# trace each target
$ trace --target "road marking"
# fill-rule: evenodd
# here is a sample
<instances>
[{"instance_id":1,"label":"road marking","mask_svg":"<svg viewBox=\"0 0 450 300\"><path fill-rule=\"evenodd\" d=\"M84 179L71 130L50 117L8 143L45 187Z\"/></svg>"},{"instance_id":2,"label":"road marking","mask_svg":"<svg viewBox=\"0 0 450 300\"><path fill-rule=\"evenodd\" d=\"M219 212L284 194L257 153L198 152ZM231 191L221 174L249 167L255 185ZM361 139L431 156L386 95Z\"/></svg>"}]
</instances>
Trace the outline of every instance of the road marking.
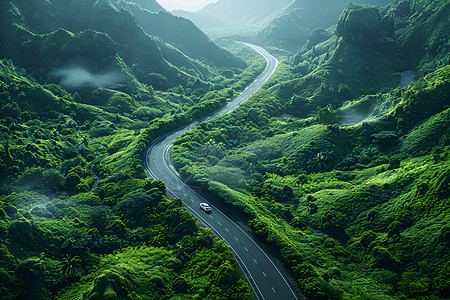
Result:
<instances>
[{"instance_id":1,"label":"road marking","mask_svg":"<svg viewBox=\"0 0 450 300\"><path fill-rule=\"evenodd\" d=\"M233 105L229 108L227 108L231 105L227 105L226 109L222 112L222 110L219 110L220 113L226 113L230 112L232 107L237 107L241 104L243 96L252 93L254 89L258 90L263 83L267 82L276 71L276 67L278 66L278 62L275 58L271 56L263 49L259 47L251 45L251 47L264 56L267 62L267 70L274 69L270 72L263 72L265 75L258 79L253 82L256 83L259 81L263 81L260 85L252 87L247 87L243 93L242 97L237 97L238 99L241 98L239 103L237 105ZM156 149L159 150L164 148L164 152L162 158L164 164L168 156L166 152L170 149L170 145L167 147L163 146L174 137L185 131L197 127L194 125L190 125L186 128L181 130L176 131L175 133L170 135L166 138L160 141ZM272 287L273 292L276 294L276 290ZM160 167L166 169L167 165L163 166L165 167ZM255 245L261 250L257 243ZM263 251L262 253L267 257L267 253L266 255ZM280 271L277 269L278 273L281 275ZM283 276L284 281L287 283L286 278L285 280ZM161 159L158 155L158 160ZM229 245L227 241L224 242ZM243 233L248 236L244 231ZM259 290L258 286L255 287ZM214 114L218 116L218 113ZM198 217L200 215L195 215ZM235 237L236 241L238 239ZM292 291L290 287L288 288Z\"/></svg>"},{"instance_id":2,"label":"road marking","mask_svg":"<svg viewBox=\"0 0 450 300\"><path fill-rule=\"evenodd\" d=\"M238 241L239 241L237 237L233 237Z\"/></svg>"},{"instance_id":3,"label":"road marking","mask_svg":"<svg viewBox=\"0 0 450 300\"><path fill-rule=\"evenodd\" d=\"M210 218L214 219L214 218L211 214L210 216L209 214Z\"/></svg>"},{"instance_id":4,"label":"road marking","mask_svg":"<svg viewBox=\"0 0 450 300\"><path fill-rule=\"evenodd\" d=\"M192 203L195 203L193 199L190 199Z\"/></svg>"},{"instance_id":5,"label":"road marking","mask_svg":"<svg viewBox=\"0 0 450 300\"><path fill-rule=\"evenodd\" d=\"M245 246L244 248L248 253L249 251Z\"/></svg>"},{"instance_id":6,"label":"road marking","mask_svg":"<svg viewBox=\"0 0 450 300\"><path fill-rule=\"evenodd\" d=\"M266 277L267 279L267 277L265 273L266 272L262 272L265 278Z\"/></svg>"},{"instance_id":7,"label":"road marking","mask_svg":"<svg viewBox=\"0 0 450 300\"><path fill-rule=\"evenodd\" d=\"M254 259L253 259L256 264L257 264L257 261Z\"/></svg>"},{"instance_id":8,"label":"road marking","mask_svg":"<svg viewBox=\"0 0 450 300\"><path fill-rule=\"evenodd\" d=\"M222 225L218 220L217 222L221 227Z\"/></svg>"},{"instance_id":9,"label":"road marking","mask_svg":"<svg viewBox=\"0 0 450 300\"><path fill-rule=\"evenodd\" d=\"M230 231L226 228L224 229L228 232Z\"/></svg>"}]
</instances>

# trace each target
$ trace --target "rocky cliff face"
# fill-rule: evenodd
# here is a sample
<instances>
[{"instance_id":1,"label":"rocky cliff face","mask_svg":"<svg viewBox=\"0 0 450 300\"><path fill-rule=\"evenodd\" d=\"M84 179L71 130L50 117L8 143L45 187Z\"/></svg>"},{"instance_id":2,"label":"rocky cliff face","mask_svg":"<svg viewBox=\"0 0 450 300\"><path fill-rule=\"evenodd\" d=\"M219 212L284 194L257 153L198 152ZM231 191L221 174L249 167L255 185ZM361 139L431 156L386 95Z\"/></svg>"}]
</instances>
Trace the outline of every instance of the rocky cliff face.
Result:
<instances>
[{"instance_id":1,"label":"rocky cliff face","mask_svg":"<svg viewBox=\"0 0 450 300\"><path fill-rule=\"evenodd\" d=\"M297 110L300 115L319 106L331 105L338 107L345 101L366 94L374 94L393 89L400 85L403 74L413 74L420 77L449 63L449 40L450 24L448 16L450 15L450 2L445 0L421 1L413 3L408 1L397 2L379 9L350 3L341 15L334 35L326 41L320 39L313 43L314 37L311 35L307 44L294 59L293 71L300 77L280 87L280 95L284 98L293 98L292 111Z\"/></svg>"},{"instance_id":2,"label":"rocky cliff face","mask_svg":"<svg viewBox=\"0 0 450 300\"><path fill-rule=\"evenodd\" d=\"M375 8L352 8L347 8L341 16L338 23L337 32L338 37L342 37L345 41L364 46L373 45L380 35L381 19L378 10Z\"/></svg>"},{"instance_id":3,"label":"rocky cliff face","mask_svg":"<svg viewBox=\"0 0 450 300\"><path fill-rule=\"evenodd\" d=\"M282 49L294 52L298 51L307 44L309 34L316 29L326 29L336 25L343 10L350 1L346 0L317 0L313 1L305 0L296 0L287 8L281 13L282 15L275 19L266 27L257 34L254 40L257 43ZM357 13L356 9L348 9L344 11L348 14L341 16L340 24L345 25L341 30L346 32L346 38L356 41L364 38L362 33L367 34L369 30L377 31L380 24L379 16L376 16L376 8L366 8ZM391 0L384 0L380 1L370 0L361 0L357 3L366 3L380 7L393 1ZM369 11L373 12L371 16L366 16L367 12L370 15ZM356 32L361 29L364 32ZM355 5L353 7L360 7Z\"/></svg>"}]
</instances>

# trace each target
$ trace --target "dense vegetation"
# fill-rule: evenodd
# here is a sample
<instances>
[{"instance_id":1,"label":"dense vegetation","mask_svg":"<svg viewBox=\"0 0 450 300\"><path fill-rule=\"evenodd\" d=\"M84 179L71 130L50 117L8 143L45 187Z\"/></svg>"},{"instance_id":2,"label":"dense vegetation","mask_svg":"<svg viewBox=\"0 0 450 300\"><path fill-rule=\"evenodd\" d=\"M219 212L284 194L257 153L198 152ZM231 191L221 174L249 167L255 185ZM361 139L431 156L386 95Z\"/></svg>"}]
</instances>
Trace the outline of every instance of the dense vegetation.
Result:
<instances>
[{"instance_id":1,"label":"dense vegetation","mask_svg":"<svg viewBox=\"0 0 450 300\"><path fill-rule=\"evenodd\" d=\"M189 57L178 49L164 41L164 37L151 36L137 25L133 15L124 2L96 1L17 1L1 1L0 58L0 294L2 299L245 299L252 299L252 293L228 247L208 230L199 226L194 217L184 210L180 199L167 199L163 182L148 179L142 166L142 156L148 145L157 137L209 113L222 106L251 82L264 69L265 61L248 48L236 43L223 41L229 52L208 41L211 49L216 49L225 68L211 59L203 62ZM73 17L79 13L98 17L87 19Z\"/></svg>"},{"instance_id":2,"label":"dense vegetation","mask_svg":"<svg viewBox=\"0 0 450 300\"><path fill-rule=\"evenodd\" d=\"M190 23L159 10L160 6L152 0L133 1L9 0L0 2L0 295L6 299L252 299L252 293L227 246L183 209L180 199L167 199L163 182L148 179L142 167L142 154L155 138L206 115L225 104L255 78L265 66L265 61L243 45L221 39L219 48ZM299 289L312 299L446 299L450 297L450 162L450 41L450 3L446 0L397 1L381 9L353 4L347 6L334 29L311 30L304 48L292 57L279 57L281 63L274 77L253 98L232 113L202 123L176 140L172 161L189 182L203 186L218 204L235 210L270 248L280 256L297 281ZM167 28L154 28L163 21ZM260 21L269 17L263 11ZM191 34L197 43L185 38Z\"/></svg>"},{"instance_id":3,"label":"dense vegetation","mask_svg":"<svg viewBox=\"0 0 450 300\"><path fill-rule=\"evenodd\" d=\"M304 0L295 0L285 9L281 15L277 17L250 38L253 41L269 48L273 51L285 53L293 52L293 54L306 45L309 40L314 41L323 41L322 38L326 40L329 36L325 31L326 29L334 26L346 4L352 1L347 0L318 0L314 1ZM394 1L392 0L360 0L356 3L375 5L380 8ZM322 33L323 37L319 33Z\"/></svg>"},{"instance_id":4,"label":"dense vegetation","mask_svg":"<svg viewBox=\"0 0 450 300\"><path fill-rule=\"evenodd\" d=\"M275 75L260 92L234 112L200 124L177 140L173 152L173 162L189 181L201 185L215 196L217 204L229 207L246 219L258 237L280 255L297 280L300 289L312 299L446 299L450 297L450 253L449 249L450 215L450 131L450 39L450 5L448 1L398 1L381 9L350 4L342 14L335 33L328 39L313 41L293 58L281 58L282 63ZM411 83L411 74L415 74L417 80Z\"/></svg>"}]
</instances>

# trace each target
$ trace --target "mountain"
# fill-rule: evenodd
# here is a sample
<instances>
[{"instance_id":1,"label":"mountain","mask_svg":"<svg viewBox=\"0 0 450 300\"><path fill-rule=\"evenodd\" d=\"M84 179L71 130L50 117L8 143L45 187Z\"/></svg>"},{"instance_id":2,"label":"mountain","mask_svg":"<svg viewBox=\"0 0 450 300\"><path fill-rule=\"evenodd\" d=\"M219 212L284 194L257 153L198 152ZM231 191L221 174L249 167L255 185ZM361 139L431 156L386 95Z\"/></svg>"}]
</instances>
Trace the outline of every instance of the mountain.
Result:
<instances>
[{"instance_id":1,"label":"mountain","mask_svg":"<svg viewBox=\"0 0 450 300\"><path fill-rule=\"evenodd\" d=\"M280 257L290 269L301 291L310 299L446 299L450 297L450 85L450 2L446 0L421 0L417 1L395 1L388 6L379 8L348 3L331 30L318 29L311 32L307 43L296 55L280 60L280 65L274 75L258 93L225 118L215 118L198 126L175 141L172 158L175 166L187 180L211 197L215 205L230 209L249 224L257 237L280 253Z\"/></svg>"},{"instance_id":2,"label":"mountain","mask_svg":"<svg viewBox=\"0 0 450 300\"><path fill-rule=\"evenodd\" d=\"M445 32L449 27L447 6L439 6L434 9L431 4L424 7L410 5L406 2L394 3L392 5L379 9L357 5L349 5L341 16L336 29L336 34L327 40L310 40L306 46L294 58L293 72L297 73L297 77L277 87L280 97L290 100L291 109L303 117L316 108L326 106L339 107L346 99L359 97L364 94L371 94L392 89L400 82L400 74L412 70L422 76L430 69L435 69L439 66L445 65L447 54L447 49L444 42L449 34ZM413 9L433 14L433 20L426 20L413 13Z\"/></svg>"},{"instance_id":3,"label":"mountain","mask_svg":"<svg viewBox=\"0 0 450 300\"><path fill-rule=\"evenodd\" d=\"M261 45L278 48L294 52L298 52L306 43L310 34L317 29L326 29L336 24L343 9L350 1L346 0L320 0L316 1L306 0L297 0L292 3L280 13L281 15L273 20L253 37L252 41ZM386 6L394 0L386 0L382 1L372 0L361 0L357 3L363 4L374 5L378 7Z\"/></svg>"},{"instance_id":4,"label":"mountain","mask_svg":"<svg viewBox=\"0 0 450 300\"><path fill-rule=\"evenodd\" d=\"M251 0L220 0L216 2L209 4L198 12L194 13L181 11L173 11L175 15L187 18L193 21L196 25L205 30L209 30L212 28L246 26L258 27L268 23L272 19L276 16L279 11L291 4L292 0L281 0L277 1L267 0L261 0L257 1Z\"/></svg>"},{"instance_id":5,"label":"mountain","mask_svg":"<svg viewBox=\"0 0 450 300\"><path fill-rule=\"evenodd\" d=\"M156 108L140 107L138 114L125 118L126 103L124 94L117 92L110 102L121 113L111 113L102 108L80 103L77 98L55 84L40 84L25 70L14 65L11 60L0 59L0 287L1 299L99 299L118 298L125 299L140 298L144 299L173 298L218 298L229 295L248 300L253 299L250 285L239 277L238 265L229 249L208 230L199 226L195 218L184 209L180 201L167 199L163 182L148 179L142 167L142 154L152 139L170 129L158 127L170 121L160 119L151 124L144 122L144 126L136 126L142 116L159 115ZM171 95L167 93L164 100L166 106Z\"/></svg>"},{"instance_id":6,"label":"mountain","mask_svg":"<svg viewBox=\"0 0 450 300\"><path fill-rule=\"evenodd\" d=\"M148 146L157 138L212 113L240 92L261 73L265 66L265 60L241 44L228 41L228 48L248 62L249 66L214 44L189 22L169 15L154 15L133 3L108 0L12 0L0 2L0 296L4 300L23 299L206 299L233 298L249 300L253 298L251 288L242 275L230 249L207 229L200 227L195 218L183 208L180 199L168 199L163 181L149 179L142 165L142 157ZM151 21L154 26L183 27L177 33L180 37L179 46L189 50L189 55L171 44L177 44L176 36L167 36L171 32L161 30L158 36L149 35L136 20L145 21L145 16L159 18L162 23ZM191 35L202 48L197 48L181 38L182 34ZM145 1L147 8L152 8L153 1Z\"/></svg>"},{"instance_id":7,"label":"mountain","mask_svg":"<svg viewBox=\"0 0 450 300\"><path fill-rule=\"evenodd\" d=\"M130 86L135 84L134 78L157 89L164 89L184 84L194 76L198 76L202 79L212 75L212 68L225 66L245 68L245 63L216 45L205 35L188 21L170 15L166 13L154 14L140 8L135 4L119 1L114 5L108 0L97 1L91 0L80 3L74 0L30 1L15 0L2 3L2 22L0 55L12 59L21 66L26 68L38 78L55 80L54 71L81 66L88 68L91 73L113 72L119 74L123 82L128 82ZM172 42L179 36L178 45L188 50L193 58L162 41L165 37ZM149 24L159 27L164 26L175 29L179 26L176 37L167 29L153 30ZM138 25L137 20L148 23L142 25L162 37L151 36ZM184 38L192 35L192 40ZM121 90L126 92L126 85ZM164 24L156 24L162 20ZM205 65L201 60L213 67Z\"/></svg>"},{"instance_id":8,"label":"mountain","mask_svg":"<svg viewBox=\"0 0 450 300\"><path fill-rule=\"evenodd\" d=\"M39 77L48 77L52 70L78 64L87 65L94 71L101 69L111 69L122 70L122 59L130 66L135 65L135 73L140 74L159 73L166 77L172 86L178 80L177 71L169 65L163 57L155 39L144 32L136 23L132 16L128 11L115 7L108 1L85 1L81 4L76 1L19 1L2 2L3 21L4 29L0 34L2 45L0 53L3 57L11 58L18 64L29 69ZM151 84L151 79L145 76L138 76L139 80Z\"/></svg>"},{"instance_id":9,"label":"mountain","mask_svg":"<svg viewBox=\"0 0 450 300\"><path fill-rule=\"evenodd\" d=\"M138 25L142 27L148 34L159 37L164 41L171 44L192 58L197 59L209 65L213 65L217 67L230 67L245 68L243 61L235 57L228 52L218 46L204 33L199 29L189 20L179 17L174 16L168 12L162 11L155 13L143 10L139 6L127 5L125 6L134 16Z\"/></svg>"},{"instance_id":10,"label":"mountain","mask_svg":"<svg viewBox=\"0 0 450 300\"><path fill-rule=\"evenodd\" d=\"M137 5L143 9L153 12L165 11L165 9L155 0L125 0L128 2L137 4Z\"/></svg>"},{"instance_id":11,"label":"mountain","mask_svg":"<svg viewBox=\"0 0 450 300\"><path fill-rule=\"evenodd\" d=\"M292 0L282 0L278 1L264 0L255 1L249 0L221 0L208 5L199 11L199 14L203 14L213 16L225 20L234 24L249 24L256 25L265 21L269 18L276 12L290 4Z\"/></svg>"}]
</instances>

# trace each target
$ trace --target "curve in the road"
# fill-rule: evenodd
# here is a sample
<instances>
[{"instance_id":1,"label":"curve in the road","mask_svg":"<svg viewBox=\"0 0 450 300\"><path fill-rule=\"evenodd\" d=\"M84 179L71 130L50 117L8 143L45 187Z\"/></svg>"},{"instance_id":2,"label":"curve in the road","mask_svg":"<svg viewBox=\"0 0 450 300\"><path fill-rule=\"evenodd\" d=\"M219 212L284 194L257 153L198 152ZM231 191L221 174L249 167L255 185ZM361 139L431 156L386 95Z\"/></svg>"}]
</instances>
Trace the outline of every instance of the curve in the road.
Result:
<instances>
[{"instance_id":1,"label":"curve in the road","mask_svg":"<svg viewBox=\"0 0 450 300\"><path fill-rule=\"evenodd\" d=\"M226 242L234 254L242 270L248 279L257 298L266 300L277 299L288 300L301 298L291 286L288 281L269 256L241 227L229 218L216 207L212 206L212 212L206 213L201 210L199 204L207 201L193 190L181 180L179 175L171 163L169 151L175 139L185 132L195 127L195 122L172 133L158 139L149 147L144 160L144 166L148 175L155 179L163 180L168 191L182 200L185 206L194 216L211 229L221 239ZM255 50L267 60L267 65L263 73L236 98L221 109L201 121L220 115L229 113L252 96L274 73L278 65L278 60L260 47L250 44L245 44Z\"/></svg>"}]
</instances>

